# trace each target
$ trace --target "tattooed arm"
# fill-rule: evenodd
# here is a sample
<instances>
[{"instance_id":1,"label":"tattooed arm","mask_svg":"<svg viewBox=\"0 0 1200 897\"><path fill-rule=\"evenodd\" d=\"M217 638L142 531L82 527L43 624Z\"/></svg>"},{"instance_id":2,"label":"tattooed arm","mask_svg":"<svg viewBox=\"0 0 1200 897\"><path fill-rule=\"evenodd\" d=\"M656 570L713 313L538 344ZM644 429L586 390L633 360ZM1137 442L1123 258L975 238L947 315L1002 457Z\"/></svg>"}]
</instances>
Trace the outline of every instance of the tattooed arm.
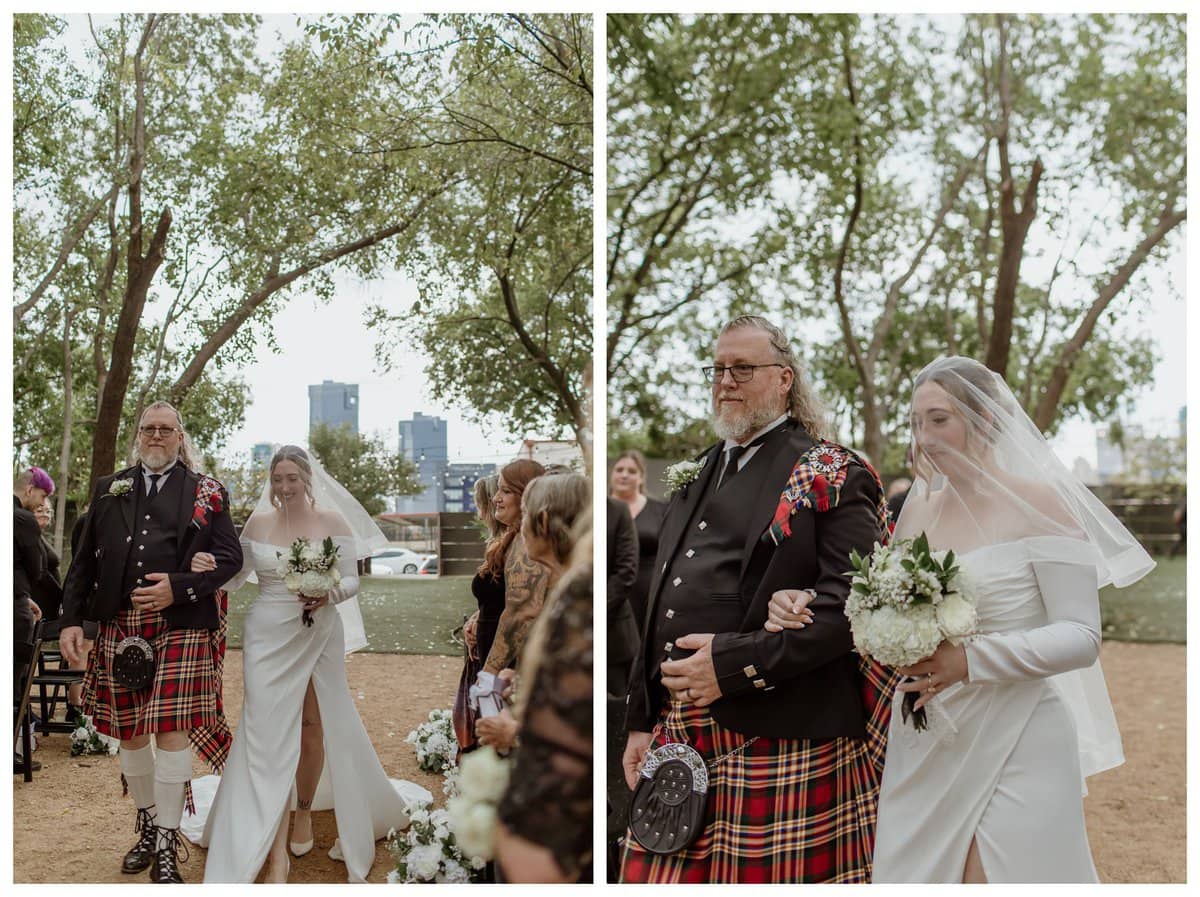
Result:
<instances>
[{"instance_id":1,"label":"tattooed arm","mask_svg":"<svg viewBox=\"0 0 1200 897\"><path fill-rule=\"evenodd\" d=\"M546 568L535 562L528 556L523 539L519 534L511 545L505 563L505 607L501 615L492 647L483 669L493 675L508 667L515 667L528 633L540 613L546 598L549 574Z\"/></svg>"}]
</instances>

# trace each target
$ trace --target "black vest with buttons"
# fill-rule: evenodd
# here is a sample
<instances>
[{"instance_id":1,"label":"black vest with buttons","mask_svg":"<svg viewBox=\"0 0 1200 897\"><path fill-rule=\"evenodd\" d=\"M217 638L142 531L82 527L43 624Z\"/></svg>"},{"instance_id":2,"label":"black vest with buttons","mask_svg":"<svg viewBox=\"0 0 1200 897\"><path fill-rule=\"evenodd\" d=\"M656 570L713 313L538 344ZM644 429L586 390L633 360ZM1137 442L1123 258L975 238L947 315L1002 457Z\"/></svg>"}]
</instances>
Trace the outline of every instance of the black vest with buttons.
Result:
<instances>
[{"instance_id":1,"label":"black vest with buttons","mask_svg":"<svg viewBox=\"0 0 1200 897\"><path fill-rule=\"evenodd\" d=\"M705 497L697 506L674 555L667 563L654 609L653 636L648 654L650 681L657 681L662 660L684 658L695 652L674 647L674 639L690 633L738 631L746 610L740 591L740 577L747 531L754 521L755 509L747 497L756 495L770 472L770 445L776 439L786 437L783 430L771 434L729 482L718 489L719 471L710 479Z\"/></svg>"},{"instance_id":2,"label":"black vest with buttons","mask_svg":"<svg viewBox=\"0 0 1200 897\"><path fill-rule=\"evenodd\" d=\"M186 478L180 465L175 465L164 481L160 480L158 494L152 498L145 494L145 481L140 472L134 481L135 487L141 489L135 509L134 534L129 537L132 543L123 580L123 608L133 607L128 594L137 586L139 578L149 572L175 572L178 568L178 540L181 524L187 522L180 516L191 512L190 503L183 503L183 494Z\"/></svg>"}]
</instances>

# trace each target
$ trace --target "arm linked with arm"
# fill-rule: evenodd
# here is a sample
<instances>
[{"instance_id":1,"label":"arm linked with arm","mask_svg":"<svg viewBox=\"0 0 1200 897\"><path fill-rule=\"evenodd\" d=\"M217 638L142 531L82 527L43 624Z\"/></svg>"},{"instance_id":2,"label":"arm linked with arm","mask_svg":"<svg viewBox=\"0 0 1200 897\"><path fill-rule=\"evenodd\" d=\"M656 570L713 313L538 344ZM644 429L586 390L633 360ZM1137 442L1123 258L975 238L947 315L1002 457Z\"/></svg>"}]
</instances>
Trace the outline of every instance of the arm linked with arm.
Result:
<instances>
[{"instance_id":1,"label":"arm linked with arm","mask_svg":"<svg viewBox=\"0 0 1200 897\"><path fill-rule=\"evenodd\" d=\"M777 584L777 588L812 588L817 594L809 606L814 621L803 629L788 629L774 634L760 628L748 633L719 633L712 642L713 661L722 695L726 697L754 690L756 678L768 687L824 665L850 652L853 647L849 623L844 614L844 604L849 591L850 552L853 548L863 555L870 553L879 534L876 510L878 490L873 477L863 468L856 466L849 471L837 506L825 512L815 512L816 544L818 572L814 583ZM757 676L748 676L745 671L754 667ZM776 551L787 550L790 546L785 542Z\"/></svg>"}]
</instances>

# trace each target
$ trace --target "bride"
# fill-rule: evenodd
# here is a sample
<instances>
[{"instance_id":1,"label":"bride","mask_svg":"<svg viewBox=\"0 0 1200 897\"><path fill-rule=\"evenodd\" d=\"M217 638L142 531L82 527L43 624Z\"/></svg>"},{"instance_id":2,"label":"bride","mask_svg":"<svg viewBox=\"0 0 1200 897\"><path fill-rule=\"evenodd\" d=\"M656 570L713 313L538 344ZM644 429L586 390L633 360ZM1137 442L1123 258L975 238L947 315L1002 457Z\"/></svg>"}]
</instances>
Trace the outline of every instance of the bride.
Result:
<instances>
[{"instance_id":1,"label":"bride","mask_svg":"<svg viewBox=\"0 0 1200 897\"><path fill-rule=\"evenodd\" d=\"M1120 737L1098 659L1101 638L1098 590L1105 585L1128 586L1155 566L1139 543L1057 458L1002 379L971 358L940 358L917 374L911 416L917 477L896 525L895 540L926 533L932 550L953 550L974 590L979 620L977 633L958 646L944 641L930 658L898 671L913 679L897 686L880 792L873 869L875 883L1096 882L1083 813L1084 778L1124 763ZM920 693L916 707L925 707L930 727L919 733L903 720L900 705L906 691ZM771 607L777 618L799 625L782 600Z\"/></svg>"},{"instance_id":2,"label":"bride","mask_svg":"<svg viewBox=\"0 0 1200 897\"><path fill-rule=\"evenodd\" d=\"M241 574L226 587L231 591L252 575L258 578L259 594L244 620L244 704L231 751L199 842L208 848L205 882L253 882L269 856L268 881L285 881L290 864L287 855L288 821L301 754L302 720L320 718L326 767L338 831L338 846L351 882L364 882L375 858L375 840L408 823L406 804L385 775L350 695L345 672L343 618L331 605L352 598L358 590L356 561L384 543L384 537L364 509L301 448L285 445L271 460L269 480L240 537L246 561ZM277 571L279 559L299 537L318 545L328 536L339 549L341 582L324 597L304 598L287 591ZM302 611L311 614L312 626L303 624Z\"/></svg>"}]
</instances>

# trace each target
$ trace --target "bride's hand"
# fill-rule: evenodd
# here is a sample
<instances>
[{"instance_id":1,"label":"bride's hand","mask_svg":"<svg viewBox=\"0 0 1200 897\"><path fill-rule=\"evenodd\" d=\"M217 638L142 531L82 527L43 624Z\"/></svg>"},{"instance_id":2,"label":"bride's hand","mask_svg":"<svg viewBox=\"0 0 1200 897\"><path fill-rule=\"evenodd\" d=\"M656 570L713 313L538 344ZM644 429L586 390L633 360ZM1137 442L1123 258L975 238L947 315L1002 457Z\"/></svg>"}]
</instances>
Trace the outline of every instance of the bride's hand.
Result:
<instances>
[{"instance_id":1,"label":"bride's hand","mask_svg":"<svg viewBox=\"0 0 1200 897\"><path fill-rule=\"evenodd\" d=\"M922 708L933 696L942 691L948 686L966 679L968 674L968 666L965 648L961 645L955 645L948 641L943 641L931 656L913 665L897 668L898 672L915 680L911 682L903 682L897 685L897 691L921 693L914 706L914 710Z\"/></svg>"},{"instance_id":2,"label":"bride's hand","mask_svg":"<svg viewBox=\"0 0 1200 897\"><path fill-rule=\"evenodd\" d=\"M813 614L807 607L816 596L809 590L785 589L773 592L768 607L768 618L762 627L769 632L779 632L785 629L801 629L813 622Z\"/></svg>"},{"instance_id":3,"label":"bride's hand","mask_svg":"<svg viewBox=\"0 0 1200 897\"><path fill-rule=\"evenodd\" d=\"M329 597L327 593L318 597L314 597L302 595L297 596L304 610L311 611L323 607L329 603Z\"/></svg>"},{"instance_id":4,"label":"bride's hand","mask_svg":"<svg viewBox=\"0 0 1200 897\"><path fill-rule=\"evenodd\" d=\"M207 572L215 570L217 565L213 554L206 552L196 552L192 558L190 566L190 572L197 573Z\"/></svg>"}]
</instances>

